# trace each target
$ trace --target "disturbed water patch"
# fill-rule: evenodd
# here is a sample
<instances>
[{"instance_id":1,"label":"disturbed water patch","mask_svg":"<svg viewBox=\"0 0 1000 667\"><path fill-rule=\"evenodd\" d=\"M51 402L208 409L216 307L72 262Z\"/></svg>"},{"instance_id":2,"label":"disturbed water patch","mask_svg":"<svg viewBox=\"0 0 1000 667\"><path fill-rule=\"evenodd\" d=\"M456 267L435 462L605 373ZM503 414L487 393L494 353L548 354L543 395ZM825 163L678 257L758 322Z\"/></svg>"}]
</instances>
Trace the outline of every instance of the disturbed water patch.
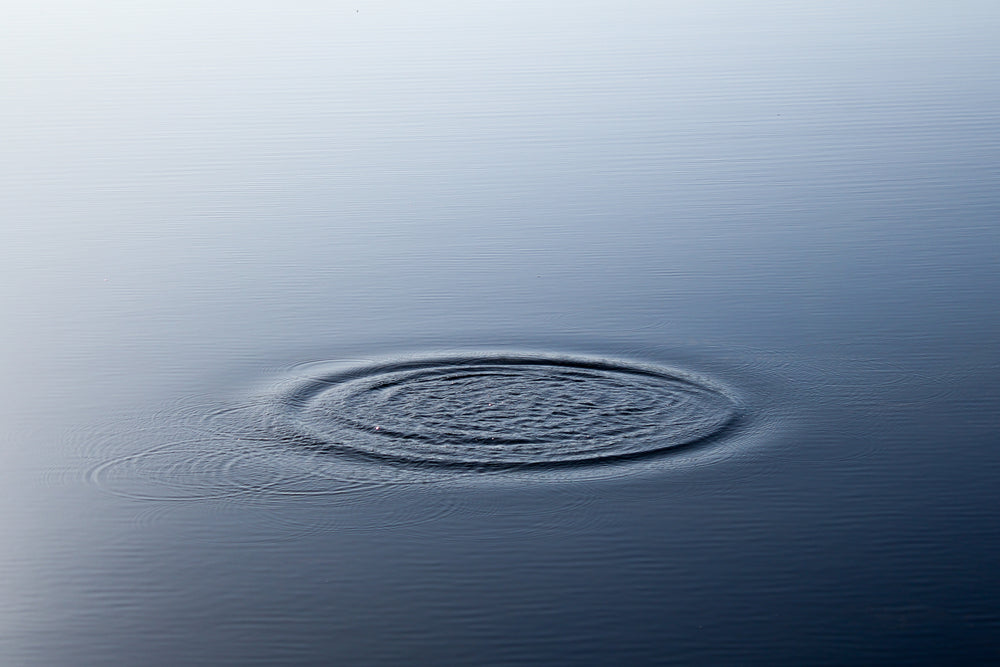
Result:
<instances>
[{"instance_id":1,"label":"disturbed water patch","mask_svg":"<svg viewBox=\"0 0 1000 667\"><path fill-rule=\"evenodd\" d=\"M137 523L156 517L183 517L188 502L209 506L238 535L268 540L326 530L381 530L387 527L431 525L451 515L477 513L494 521L526 526L592 524L587 508L601 500L605 483L653 481L681 497L693 498L723 484L730 488L788 465L829 465L871 456L883 445L882 434L894 413L904 417L926 381L877 360L805 357L756 349L713 349L707 351L659 350L655 355L678 366L611 357L501 351L444 353L365 360L326 360L266 373L258 387L218 385L204 395L188 394L154 412L122 416L78 432L80 460L64 462L65 474L119 497L178 509L154 513L138 508ZM845 412L872 417L849 423L840 417Z\"/></svg>"},{"instance_id":2,"label":"disturbed water patch","mask_svg":"<svg viewBox=\"0 0 1000 667\"><path fill-rule=\"evenodd\" d=\"M679 370L612 359L535 354L479 354L460 356L413 358L351 366L313 366L305 376L292 379L266 403L262 415L266 433L291 445L355 459L432 468L509 469L575 466L650 456L712 440L732 425L740 412L737 399L719 384Z\"/></svg>"},{"instance_id":3,"label":"disturbed water patch","mask_svg":"<svg viewBox=\"0 0 1000 667\"><path fill-rule=\"evenodd\" d=\"M218 395L190 396L153 414L124 419L86 435L87 477L92 484L113 494L142 501L260 502L280 509L288 499L298 508L317 501L330 520L344 527L366 515L356 507L392 507L404 524L418 521L405 513L415 505L391 499L423 491L438 494L467 484L501 486L539 482L562 484L560 496L591 495L580 482L613 479L632 474L715 464L747 450L737 445L760 441L771 420L756 399L751 410L747 403L761 388L741 386L740 391L701 375L671 367L612 358L541 353L464 352L358 361L333 360L298 365L227 401ZM389 525L398 519L387 518L376 525Z\"/></svg>"}]
</instances>

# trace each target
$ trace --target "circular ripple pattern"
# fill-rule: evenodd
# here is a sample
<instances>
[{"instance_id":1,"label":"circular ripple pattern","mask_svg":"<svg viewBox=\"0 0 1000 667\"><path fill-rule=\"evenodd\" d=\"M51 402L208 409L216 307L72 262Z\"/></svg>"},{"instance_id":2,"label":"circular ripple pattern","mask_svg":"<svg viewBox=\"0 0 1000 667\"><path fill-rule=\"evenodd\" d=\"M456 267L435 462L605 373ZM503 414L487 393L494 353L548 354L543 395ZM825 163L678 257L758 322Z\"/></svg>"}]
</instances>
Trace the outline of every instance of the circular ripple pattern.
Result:
<instances>
[{"instance_id":1,"label":"circular ripple pattern","mask_svg":"<svg viewBox=\"0 0 1000 667\"><path fill-rule=\"evenodd\" d=\"M704 442L725 430L736 419L738 403L729 393L707 380L675 370L595 358L511 354L412 359L348 368L314 367L309 377L295 381L273 406L270 417L281 438L311 448L367 459L435 467L496 468L550 467L639 457Z\"/></svg>"}]
</instances>

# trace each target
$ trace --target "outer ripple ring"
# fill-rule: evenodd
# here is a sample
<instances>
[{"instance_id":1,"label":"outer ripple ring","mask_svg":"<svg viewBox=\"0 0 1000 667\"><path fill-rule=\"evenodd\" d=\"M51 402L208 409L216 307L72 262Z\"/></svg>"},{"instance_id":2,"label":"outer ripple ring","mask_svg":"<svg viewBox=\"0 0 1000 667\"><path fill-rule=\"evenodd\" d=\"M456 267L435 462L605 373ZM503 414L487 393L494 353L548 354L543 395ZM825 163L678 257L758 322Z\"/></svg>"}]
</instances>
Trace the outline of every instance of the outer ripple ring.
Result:
<instances>
[{"instance_id":1,"label":"outer ripple ring","mask_svg":"<svg viewBox=\"0 0 1000 667\"><path fill-rule=\"evenodd\" d=\"M311 365L306 375L291 379L269 404L266 413L268 429L283 442L357 459L418 466L495 469L569 466L651 456L714 440L735 425L741 406L732 392L712 380L681 370L608 358L543 354L488 353L432 357L416 357L357 365Z\"/></svg>"}]
</instances>

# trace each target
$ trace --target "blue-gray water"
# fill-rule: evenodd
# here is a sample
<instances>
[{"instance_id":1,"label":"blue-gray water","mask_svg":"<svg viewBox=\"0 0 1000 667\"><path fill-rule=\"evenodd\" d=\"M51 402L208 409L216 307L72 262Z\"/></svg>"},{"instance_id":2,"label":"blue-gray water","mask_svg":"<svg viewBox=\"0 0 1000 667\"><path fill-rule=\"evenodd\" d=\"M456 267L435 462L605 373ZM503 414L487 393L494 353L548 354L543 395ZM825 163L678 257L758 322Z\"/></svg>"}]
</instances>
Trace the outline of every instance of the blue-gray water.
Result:
<instances>
[{"instance_id":1,"label":"blue-gray water","mask_svg":"<svg viewBox=\"0 0 1000 667\"><path fill-rule=\"evenodd\" d=\"M1000 661L998 474L1000 470L1000 315L1000 10L994 2L414 3L358 1L351 3L25 3L7 11L0 31L3 345L0 414L0 662L7 664L651 664L947 663Z\"/></svg>"}]
</instances>

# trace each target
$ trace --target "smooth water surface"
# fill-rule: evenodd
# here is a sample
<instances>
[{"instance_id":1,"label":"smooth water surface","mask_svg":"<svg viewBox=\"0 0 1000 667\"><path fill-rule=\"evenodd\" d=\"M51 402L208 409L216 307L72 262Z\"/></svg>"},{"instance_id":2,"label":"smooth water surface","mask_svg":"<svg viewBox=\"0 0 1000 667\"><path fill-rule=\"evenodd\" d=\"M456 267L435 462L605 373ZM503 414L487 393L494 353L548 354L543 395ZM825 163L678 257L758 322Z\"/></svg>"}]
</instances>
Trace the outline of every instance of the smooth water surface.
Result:
<instances>
[{"instance_id":1,"label":"smooth water surface","mask_svg":"<svg viewBox=\"0 0 1000 667\"><path fill-rule=\"evenodd\" d=\"M998 491L1000 230L1000 11L993 2L836 4L723 0L704 3L101 3L43 2L10 9L0 29L3 222L0 293L3 306L0 591L0 662L12 664L795 664L988 662L1000 658Z\"/></svg>"}]
</instances>

